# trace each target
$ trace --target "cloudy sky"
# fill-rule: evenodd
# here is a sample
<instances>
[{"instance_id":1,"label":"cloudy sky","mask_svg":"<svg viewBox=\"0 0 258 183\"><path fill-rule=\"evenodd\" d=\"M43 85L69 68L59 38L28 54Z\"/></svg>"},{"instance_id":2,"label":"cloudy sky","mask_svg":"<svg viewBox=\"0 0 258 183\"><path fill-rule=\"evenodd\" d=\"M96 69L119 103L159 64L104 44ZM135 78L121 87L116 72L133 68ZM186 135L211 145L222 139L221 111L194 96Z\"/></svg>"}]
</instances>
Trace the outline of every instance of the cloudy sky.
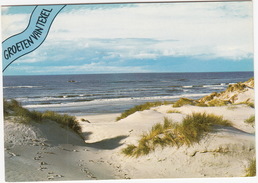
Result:
<instances>
[{"instance_id":1,"label":"cloudy sky","mask_svg":"<svg viewBox=\"0 0 258 183\"><path fill-rule=\"evenodd\" d=\"M4 75L67 74L110 73L168 72L209 72L232 71L253 71L253 47L252 2L232 2L222 3L173 3L151 4L75 5L67 5L57 16L44 43L35 51L18 59L5 71ZM32 5L25 7L2 7L2 34L3 40L26 29L31 13L34 9Z\"/></svg>"}]
</instances>

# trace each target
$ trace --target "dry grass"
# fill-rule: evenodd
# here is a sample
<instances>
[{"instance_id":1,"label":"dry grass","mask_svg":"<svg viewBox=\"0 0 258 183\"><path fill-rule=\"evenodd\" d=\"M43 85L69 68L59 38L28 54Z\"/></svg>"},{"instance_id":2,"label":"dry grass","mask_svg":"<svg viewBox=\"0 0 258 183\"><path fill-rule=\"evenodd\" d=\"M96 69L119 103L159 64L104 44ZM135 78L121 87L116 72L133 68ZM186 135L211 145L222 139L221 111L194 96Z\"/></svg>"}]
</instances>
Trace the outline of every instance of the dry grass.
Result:
<instances>
[{"instance_id":1,"label":"dry grass","mask_svg":"<svg viewBox=\"0 0 258 183\"><path fill-rule=\"evenodd\" d=\"M236 104L235 101L237 100L238 94L232 95L234 96L229 97L229 94L234 92L239 93L246 91L248 87L251 88L255 87L254 86L254 78L252 78L247 81L243 83L241 82L240 82L236 84L229 85L226 90L219 93L215 92L207 96L203 97L196 101L197 102L196 106L224 106L230 104ZM248 102L243 102L249 106L254 108L254 103L253 103L246 101Z\"/></svg>"},{"instance_id":2,"label":"dry grass","mask_svg":"<svg viewBox=\"0 0 258 183\"><path fill-rule=\"evenodd\" d=\"M255 116L254 115L250 116L247 120L246 118L245 123L249 124L253 126L255 125Z\"/></svg>"},{"instance_id":3,"label":"dry grass","mask_svg":"<svg viewBox=\"0 0 258 183\"><path fill-rule=\"evenodd\" d=\"M141 138L138 142L138 146L131 144L126 147L121 152L127 156L137 157L148 154L152 151L154 151L156 147L161 146L159 147L174 146L179 147L185 145L189 146L194 143L198 143L202 138L204 136L213 130L213 126L218 125L227 126L231 126L231 124L228 120L224 120L221 116L217 116L212 114L200 113L194 113L187 116L183 119L182 124L174 123L166 118L165 117L163 124L159 123L153 126L149 133L143 134Z\"/></svg>"},{"instance_id":4,"label":"dry grass","mask_svg":"<svg viewBox=\"0 0 258 183\"><path fill-rule=\"evenodd\" d=\"M36 122L42 121L42 117L40 112L34 111L30 111L27 109L23 108L19 102L15 100L8 101L4 100L4 116L16 116L18 120L17 122L24 123L29 123L31 121L38 121Z\"/></svg>"},{"instance_id":5,"label":"dry grass","mask_svg":"<svg viewBox=\"0 0 258 183\"><path fill-rule=\"evenodd\" d=\"M241 82L239 82L239 83L231 85L229 85L225 92L229 92L240 91L240 92L245 90L247 86L245 86L247 85Z\"/></svg>"},{"instance_id":6,"label":"dry grass","mask_svg":"<svg viewBox=\"0 0 258 183\"><path fill-rule=\"evenodd\" d=\"M226 108L229 110L234 110L238 108L237 106L231 105Z\"/></svg>"},{"instance_id":7,"label":"dry grass","mask_svg":"<svg viewBox=\"0 0 258 183\"><path fill-rule=\"evenodd\" d=\"M56 122L60 124L64 127L67 127L71 129L77 133L79 134L81 131L81 127L78 122L74 116L72 116L65 114L59 114L55 112L51 111L47 111L43 113L42 114L42 119L47 120L55 121Z\"/></svg>"},{"instance_id":8,"label":"dry grass","mask_svg":"<svg viewBox=\"0 0 258 183\"><path fill-rule=\"evenodd\" d=\"M229 101L222 100L218 99L214 99L208 102L208 106L212 106L210 107L217 106L224 106L230 103Z\"/></svg>"},{"instance_id":9,"label":"dry grass","mask_svg":"<svg viewBox=\"0 0 258 183\"><path fill-rule=\"evenodd\" d=\"M125 111L118 117L117 118L116 120L118 121L125 118L130 115L138 111L141 111L148 110L153 107L157 107L158 106L171 104L173 102L163 101L164 102L159 101L157 102L149 102L139 105L135 106L132 108Z\"/></svg>"},{"instance_id":10,"label":"dry grass","mask_svg":"<svg viewBox=\"0 0 258 183\"><path fill-rule=\"evenodd\" d=\"M4 113L5 117L10 116L16 116L16 122L27 124L28 124L33 121L34 122L42 122L48 120L50 120L58 123L62 125L63 127L67 127L71 129L77 133L80 134L81 130L81 128L78 122L74 116L70 116L66 114L59 114L55 112L51 111L42 112L34 111L30 111L27 109L23 108L19 102L15 100L11 100L10 102L4 100Z\"/></svg>"},{"instance_id":11,"label":"dry grass","mask_svg":"<svg viewBox=\"0 0 258 183\"><path fill-rule=\"evenodd\" d=\"M254 159L250 161L249 164L249 165L246 170L246 175L244 176L249 177L257 176L256 175L256 159Z\"/></svg>"},{"instance_id":12,"label":"dry grass","mask_svg":"<svg viewBox=\"0 0 258 183\"><path fill-rule=\"evenodd\" d=\"M248 102L247 105L252 108L255 108L255 104L252 102Z\"/></svg>"},{"instance_id":13,"label":"dry grass","mask_svg":"<svg viewBox=\"0 0 258 183\"><path fill-rule=\"evenodd\" d=\"M227 86L229 87L224 91L219 93L215 92L208 95L197 100L195 100L187 98L181 98L175 102L173 103L173 107L181 107L185 105L190 105L202 107L227 106L225 105L232 104L237 104L235 103L234 103L237 96L238 95L234 95L233 97L225 99L225 97L228 93L237 91L239 92L243 92L248 87L252 87L254 84L254 78L250 78L247 82L241 83L242 82L235 84ZM140 105L138 105L130 109L123 112L117 119L117 121L127 117L128 116L138 111L142 111L147 110L153 107L170 104L171 102L163 101L165 102L148 102L144 104ZM243 104L243 103L253 108L255 107L253 103L246 101L247 102L237 103L239 104ZM168 111L168 113L176 113L171 110L172 111Z\"/></svg>"},{"instance_id":14,"label":"dry grass","mask_svg":"<svg viewBox=\"0 0 258 183\"><path fill-rule=\"evenodd\" d=\"M186 105L195 105L196 103L196 101L192 99L185 98L181 98L173 104L173 107L180 107Z\"/></svg>"},{"instance_id":15,"label":"dry grass","mask_svg":"<svg viewBox=\"0 0 258 183\"><path fill-rule=\"evenodd\" d=\"M168 110L167 113L182 113L178 110L172 109L174 110Z\"/></svg>"},{"instance_id":16,"label":"dry grass","mask_svg":"<svg viewBox=\"0 0 258 183\"><path fill-rule=\"evenodd\" d=\"M251 78L247 81L245 83L248 87L253 88L254 88L254 77Z\"/></svg>"},{"instance_id":17,"label":"dry grass","mask_svg":"<svg viewBox=\"0 0 258 183\"><path fill-rule=\"evenodd\" d=\"M198 100L199 103L203 103L203 105L206 101L210 101L214 99L214 98L219 96L220 95L216 92L215 92L213 93L212 93L209 95L203 97Z\"/></svg>"}]
</instances>

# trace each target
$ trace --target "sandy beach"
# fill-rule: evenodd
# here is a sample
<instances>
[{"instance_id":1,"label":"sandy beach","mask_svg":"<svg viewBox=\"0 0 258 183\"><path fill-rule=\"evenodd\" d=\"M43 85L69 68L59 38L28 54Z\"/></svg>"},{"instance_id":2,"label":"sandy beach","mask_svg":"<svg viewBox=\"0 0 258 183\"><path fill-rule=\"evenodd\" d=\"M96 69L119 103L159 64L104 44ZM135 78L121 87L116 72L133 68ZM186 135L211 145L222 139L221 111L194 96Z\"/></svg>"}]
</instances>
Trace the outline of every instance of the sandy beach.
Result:
<instances>
[{"instance_id":1,"label":"sandy beach","mask_svg":"<svg viewBox=\"0 0 258 183\"><path fill-rule=\"evenodd\" d=\"M121 120L115 120L121 113L80 116L76 117L82 129L80 136L69 129L62 128L59 124L50 121L39 123L32 122L28 124L15 123L15 118L11 117L6 118L4 125L5 141L5 165L6 181L35 181L70 180L97 180L120 179L145 179L168 178L238 177L242 177L246 175L245 171L248 166L249 161L255 158L255 129L254 125L244 122L251 116L255 114L255 109L243 103L243 101L254 101L254 89L250 88L240 93L237 102L223 106L204 107L189 105L184 105L180 107L175 107L171 104L153 107L148 110L138 111ZM232 126L216 126L214 130L202 138L199 143L195 143L190 146L173 147L167 146L162 148L158 147L147 155L138 157L138 158L125 156L121 150L129 144L137 144L142 135L150 131L153 125L164 122L164 118L169 119L176 123L181 123L185 117L193 112L198 113L214 114L220 116L227 120L231 121Z\"/></svg>"},{"instance_id":2,"label":"sandy beach","mask_svg":"<svg viewBox=\"0 0 258 183\"><path fill-rule=\"evenodd\" d=\"M255 156L255 143L254 128L242 122L254 113L254 109L249 107L242 106L238 106L233 111L227 107L201 107L185 106L180 108L181 114L168 114L165 112L171 108L171 104L167 106L161 106L147 111L137 112L129 117L118 122L114 122L117 115L101 116L82 116L92 122L89 124L82 123L83 129L88 135L86 139L86 143L91 144L95 144L106 141L108 139L117 142L117 148L113 149L111 154L108 158L117 164L121 169L124 175L134 179L145 178L156 178L211 177L236 177L244 175L245 168L248 164L248 159ZM132 143L136 143L140 136L145 132L149 131L154 124L163 121L164 116L178 122L191 111L200 112L211 112L215 114L225 114L225 119L230 119L236 127L220 128L197 144L190 147L172 148L168 147L163 149L158 149L146 156L137 158L132 158L124 157L121 153L121 149L127 144ZM220 148L225 149L226 153L217 152ZM113 121L109 120L113 117Z\"/></svg>"}]
</instances>

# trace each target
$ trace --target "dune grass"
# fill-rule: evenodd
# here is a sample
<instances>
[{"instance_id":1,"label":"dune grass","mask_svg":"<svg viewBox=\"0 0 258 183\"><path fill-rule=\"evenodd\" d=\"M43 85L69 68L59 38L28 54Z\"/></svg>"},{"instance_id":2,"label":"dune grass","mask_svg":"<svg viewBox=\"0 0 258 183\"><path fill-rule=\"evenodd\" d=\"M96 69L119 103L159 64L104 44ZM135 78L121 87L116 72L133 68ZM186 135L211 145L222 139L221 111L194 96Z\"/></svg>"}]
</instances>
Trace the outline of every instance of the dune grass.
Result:
<instances>
[{"instance_id":1,"label":"dune grass","mask_svg":"<svg viewBox=\"0 0 258 183\"><path fill-rule=\"evenodd\" d=\"M30 111L27 109L23 108L19 102L15 100L8 101L4 100L4 116L6 117L11 116L15 116L16 118L16 122L27 124L28 124L33 121L34 122L42 122L48 120L56 122L60 124L64 127L67 127L71 129L77 133L80 134L81 130L81 128L78 122L74 116L70 116L66 114L59 114L55 112L51 111L40 112L36 111Z\"/></svg>"},{"instance_id":2,"label":"dune grass","mask_svg":"<svg viewBox=\"0 0 258 183\"><path fill-rule=\"evenodd\" d=\"M60 124L64 127L67 127L71 129L77 133L80 133L81 131L81 127L78 122L74 116L72 116L65 114L59 114L55 112L51 111L47 111L43 113L42 114L42 118L45 119L49 120L54 121Z\"/></svg>"},{"instance_id":3,"label":"dune grass","mask_svg":"<svg viewBox=\"0 0 258 183\"><path fill-rule=\"evenodd\" d=\"M208 105L209 107L220 106L225 106L231 102L223 100L218 99L214 99L210 101L209 100Z\"/></svg>"},{"instance_id":4,"label":"dune grass","mask_svg":"<svg viewBox=\"0 0 258 183\"><path fill-rule=\"evenodd\" d=\"M123 112L116 120L118 121L125 118L130 115L138 111L142 111L147 110L153 107L156 107L162 105L173 104L172 107L176 107L175 108L184 106L185 105L189 105L201 107L209 107L222 106L226 106L229 104L245 104L253 108L255 108L254 103L246 101L247 102L235 103L237 96L237 95L232 96L232 97L227 99L223 99L223 97L229 93L237 91L239 92L243 92L248 87L253 87L254 85L254 78L250 78L247 82L234 84L228 86L226 90L219 93L215 92L196 100L187 98L181 98L175 102L170 102L166 101L162 102L148 102L144 104L136 106ZM170 113L174 113L172 112L167 112Z\"/></svg>"},{"instance_id":5,"label":"dune grass","mask_svg":"<svg viewBox=\"0 0 258 183\"><path fill-rule=\"evenodd\" d=\"M163 147L167 145L166 144L170 142L172 143L174 141L170 140L167 139L169 139L169 135L173 125L175 125L175 124L171 122L166 118L165 118L163 124L159 123L153 126L150 132L142 135L140 140L138 140L138 146L136 146L132 144L128 145L126 148L122 149L122 153L128 156L138 157L142 155L146 155L148 154L155 149L155 146L159 145Z\"/></svg>"},{"instance_id":6,"label":"dune grass","mask_svg":"<svg viewBox=\"0 0 258 183\"><path fill-rule=\"evenodd\" d=\"M18 120L17 121L17 122L24 123L29 123L31 121L38 121L36 122L42 121L42 116L40 112L34 111L30 111L27 109L23 108L19 102L15 100L12 99L12 100L8 102L9 101L4 100L4 115L5 117L10 116L16 116Z\"/></svg>"},{"instance_id":7,"label":"dune grass","mask_svg":"<svg viewBox=\"0 0 258 183\"><path fill-rule=\"evenodd\" d=\"M237 106L233 105L231 105L227 107L227 110L233 110L237 109Z\"/></svg>"},{"instance_id":8,"label":"dune grass","mask_svg":"<svg viewBox=\"0 0 258 183\"><path fill-rule=\"evenodd\" d=\"M249 177L257 176L256 175L256 159L254 159L250 161L248 166L246 170L246 175L244 176Z\"/></svg>"},{"instance_id":9,"label":"dune grass","mask_svg":"<svg viewBox=\"0 0 258 183\"><path fill-rule=\"evenodd\" d=\"M203 97L198 100L199 103L205 103L206 101L210 101L214 99L214 98L219 96L219 93L215 92L214 92L209 95L207 95Z\"/></svg>"},{"instance_id":10,"label":"dune grass","mask_svg":"<svg viewBox=\"0 0 258 183\"><path fill-rule=\"evenodd\" d=\"M255 104L252 102L248 102L247 105L252 108L255 108Z\"/></svg>"},{"instance_id":11,"label":"dune grass","mask_svg":"<svg viewBox=\"0 0 258 183\"><path fill-rule=\"evenodd\" d=\"M176 109L172 110L168 110L167 113L182 113L178 110L174 110Z\"/></svg>"},{"instance_id":12,"label":"dune grass","mask_svg":"<svg viewBox=\"0 0 258 183\"><path fill-rule=\"evenodd\" d=\"M225 92L228 92L241 91L245 90L247 86L245 83L240 82L238 83L229 85Z\"/></svg>"},{"instance_id":13,"label":"dune grass","mask_svg":"<svg viewBox=\"0 0 258 183\"><path fill-rule=\"evenodd\" d=\"M247 120L246 118L245 123L252 125L256 124L255 123L255 116L254 115L250 116Z\"/></svg>"},{"instance_id":14,"label":"dune grass","mask_svg":"<svg viewBox=\"0 0 258 183\"><path fill-rule=\"evenodd\" d=\"M165 101L158 101L156 102L149 102L139 105L135 106L132 108L125 111L118 117L117 118L116 120L118 121L125 118L130 115L138 111L141 111L148 110L153 107L157 107L158 106L171 104L173 102Z\"/></svg>"},{"instance_id":15,"label":"dune grass","mask_svg":"<svg viewBox=\"0 0 258 183\"><path fill-rule=\"evenodd\" d=\"M212 97L209 96L203 99L204 98L202 98L198 100L196 100L185 98L181 98L174 103L173 106L174 107L181 107L185 105L190 105L202 107L209 107L220 106L224 106L230 103L231 102L223 100L217 99L212 99L213 95Z\"/></svg>"},{"instance_id":16,"label":"dune grass","mask_svg":"<svg viewBox=\"0 0 258 183\"><path fill-rule=\"evenodd\" d=\"M180 99L176 101L173 105L173 107L180 107L184 105L195 105L196 103L196 101L192 99L184 98L180 98Z\"/></svg>"},{"instance_id":17,"label":"dune grass","mask_svg":"<svg viewBox=\"0 0 258 183\"><path fill-rule=\"evenodd\" d=\"M187 116L183 119L182 123L175 123L165 118L163 124L159 123L153 126L149 133L144 133L139 141L137 146L132 144L128 145L126 148L122 149L122 153L128 156L137 157L148 154L153 151L159 146L163 148L167 146L174 146L179 147L185 145L189 146L194 143L198 143L202 138L202 137L206 135L213 130L214 125L231 126L231 124L228 120L224 120L221 116L217 116L213 114L199 113L194 113Z\"/></svg>"}]
</instances>

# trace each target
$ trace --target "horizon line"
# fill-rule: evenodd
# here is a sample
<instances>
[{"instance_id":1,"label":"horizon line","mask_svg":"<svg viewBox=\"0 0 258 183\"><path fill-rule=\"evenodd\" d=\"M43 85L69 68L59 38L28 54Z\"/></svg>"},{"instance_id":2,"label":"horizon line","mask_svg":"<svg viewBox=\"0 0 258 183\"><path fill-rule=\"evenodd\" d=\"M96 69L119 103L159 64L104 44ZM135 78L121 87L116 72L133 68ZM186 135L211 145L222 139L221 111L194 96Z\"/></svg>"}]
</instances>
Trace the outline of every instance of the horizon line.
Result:
<instances>
[{"instance_id":1,"label":"horizon line","mask_svg":"<svg viewBox=\"0 0 258 183\"><path fill-rule=\"evenodd\" d=\"M100 75L117 74L163 74L180 73L228 73L245 72L253 72L253 73L256 71L210 71L212 72L206 71L186 71L184 72L132 72L116 73L82 73L78 74L74 73L60 74L28 74L14 75L10 74L4 75L4 73L2 73L2 77L7 76L51 76L74 75Z\"/></svg>"}]
</instances>

